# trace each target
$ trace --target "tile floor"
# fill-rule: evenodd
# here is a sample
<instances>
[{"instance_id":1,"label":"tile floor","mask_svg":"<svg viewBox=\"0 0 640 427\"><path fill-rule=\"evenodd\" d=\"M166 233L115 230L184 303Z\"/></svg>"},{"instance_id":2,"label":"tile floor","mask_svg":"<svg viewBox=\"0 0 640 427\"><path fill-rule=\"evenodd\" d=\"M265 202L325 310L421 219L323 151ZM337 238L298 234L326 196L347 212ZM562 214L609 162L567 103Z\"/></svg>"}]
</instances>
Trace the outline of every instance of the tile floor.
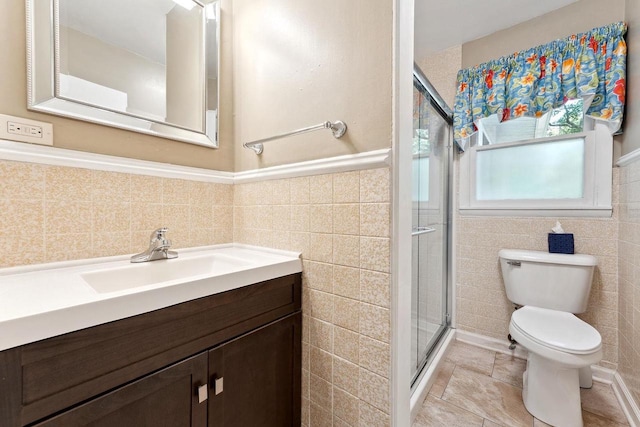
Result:
<instances>
[{"instance_id":1,"label":"tile floor","mask_svg":"<svg viewBox=\"0 0 640 427\"><path fill-rule=\"evenodd\" d=\"M543 427L548 425L529 414L522 403L522 375L526 366L526 361L504 354L456 341L443 364L412 427L482 427L511 426ZM581 391L584 427L609 427L629 426L617 401L610 385L594 382L593 388Z\"/></svg>"}]
</instances>

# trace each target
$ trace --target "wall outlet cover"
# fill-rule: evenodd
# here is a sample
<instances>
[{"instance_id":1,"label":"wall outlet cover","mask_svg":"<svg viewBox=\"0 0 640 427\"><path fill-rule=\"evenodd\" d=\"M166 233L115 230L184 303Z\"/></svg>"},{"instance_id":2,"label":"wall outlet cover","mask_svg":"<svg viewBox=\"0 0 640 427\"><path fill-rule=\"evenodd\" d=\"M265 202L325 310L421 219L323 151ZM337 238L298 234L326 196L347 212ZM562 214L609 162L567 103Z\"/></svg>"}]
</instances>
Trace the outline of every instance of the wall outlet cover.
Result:
<instances>
[{"instance_id":1,"label":"wall outlet cover","mask_svg":"<svg viewBox=\"0 0 640 427\"><path fill-rule=\"evenodd\" d=\"M53 146L53 124L23 118L0 114L0 138L9 140Z\"/></svg>"}]
</instances>

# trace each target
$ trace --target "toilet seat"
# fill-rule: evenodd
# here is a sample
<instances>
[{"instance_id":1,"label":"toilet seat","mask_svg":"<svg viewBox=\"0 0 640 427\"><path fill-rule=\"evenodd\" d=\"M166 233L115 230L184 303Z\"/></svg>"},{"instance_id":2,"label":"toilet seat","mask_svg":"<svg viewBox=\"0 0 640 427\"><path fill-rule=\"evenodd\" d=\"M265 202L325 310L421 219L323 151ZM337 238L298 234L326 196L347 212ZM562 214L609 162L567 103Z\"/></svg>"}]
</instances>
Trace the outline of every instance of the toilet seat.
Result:
<instances>
[{"instance_id":1,"label":"toilet seat","mask_svg":"<svg viewBox=\"0 0 640 427\"><path fill-rule=\"evenodd\" d=\"M550 425L573 427L582 426L580 388L583 383L582 376L587 374L590 382L583 387L590 387L591 373L590 366L600 361L602 357L602 346L601 337L597 330L570 313L529 306L525 306L512 313L509 330L513 339L528 350L527 369L523 376L523 401L527 410L537 418Z\"/></svg>"},{"instance_id":2,"label":"toilet seat","mask_svg":"<svg viewBox=\"0 0 640 427\"><path fill-rule=\"evenodd\" d=\"M530 306L525 306L515 311L512 316L510 326L517 330L518 333L537 344L553 350L578 355L589 355L601 350L601 336L595 328L570 313Z\"/></svg>"}]
</instances>

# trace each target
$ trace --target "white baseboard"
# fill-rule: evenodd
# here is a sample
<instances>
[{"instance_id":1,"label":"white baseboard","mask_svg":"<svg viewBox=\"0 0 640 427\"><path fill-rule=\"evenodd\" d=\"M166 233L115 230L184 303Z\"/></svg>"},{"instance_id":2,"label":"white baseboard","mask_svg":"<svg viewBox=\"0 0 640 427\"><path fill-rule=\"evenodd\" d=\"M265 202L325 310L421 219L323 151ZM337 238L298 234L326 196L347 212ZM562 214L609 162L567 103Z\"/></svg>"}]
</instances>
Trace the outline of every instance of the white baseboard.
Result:
<instances>
[{"instance_id":1,"label":"white baseboard","mask_svg":"<svg viewBox=\"0 0 640 427\"><path fill-rule=\"evenodd\" d=\"M441 344L428 367L426 369L412 393L410 399L411 421L412 425L428 393L436 378L438 370L441 366L445 359L449 349L455 340L456 330L454 329L450 329L446 332L446 336L441 339Z\"/></svg>"},{"instance_id":2,"label":"white baseboard","mask_svg":"<svg viewBox=\"0 0 640 427\"><path fill-rule=\"evenodd\" d=\"M527 359L528 352L521 346L516 346L516 350L510 350L509 348L510 342L507 340L503 340L486 336L458 329L457 328L456 339L459 341L464 342L479 347L509 355L523 359Z\"/></svg>"},{"instance_id":3,"label":"white baseboard","mask_svg":"<svg viewBox=\"0 0 640 427\"><path fill-rule=\"evenodd\" d=\"M620 374L617 371L614 376L612 385L614 393L631 427L640 427L640 409L634 399Z\"/></svg>"},{"instance_id":4,"label":"white baseboard","mask_svg":"<svg viewBox=\"0 0 640 427\"><path fill-rule=\"evenodd\" d=\"M479 347L509 355L523 359L527 359L528 351L518 344L515 350L509 350L509 342L507 341L481 335L458 329L456 336L457 340ZM607 384L613 384L615 371L613 370L596 365L592 365L592 370L593 380L599 382Z\"/></svg>"},{"instance_id":5,"label":"white baseboard","mask_svg":"<svg viewBox=\"0 0 640 427\"><path fill-rule=\"evenodd\" d=\"M592 365L592 374L593 380L601 383L608 384L613 384L616 371L611 369L602 367L598 365Z\"/></svg>"}]
</instances>

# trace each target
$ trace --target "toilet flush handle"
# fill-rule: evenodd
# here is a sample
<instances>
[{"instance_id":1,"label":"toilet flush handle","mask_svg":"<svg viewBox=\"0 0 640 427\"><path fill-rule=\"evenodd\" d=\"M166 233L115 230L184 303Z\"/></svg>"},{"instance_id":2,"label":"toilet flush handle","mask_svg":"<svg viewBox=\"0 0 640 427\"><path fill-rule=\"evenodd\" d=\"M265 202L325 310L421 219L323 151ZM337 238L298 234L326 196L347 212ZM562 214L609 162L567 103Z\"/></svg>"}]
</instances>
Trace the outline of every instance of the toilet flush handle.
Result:
<instances>
[{"instance_id":1,"label":"toilet flush handle","mask_svg":"<svg viewBox=\"0 0 640 427\"><path fill-rule=\"evenodd\" d=\"M519 267L521 266L521 262L520 261L516 261L510 260L506 262L508 263L507 264L515 267Z\"/></svg>"}]
</instances>

